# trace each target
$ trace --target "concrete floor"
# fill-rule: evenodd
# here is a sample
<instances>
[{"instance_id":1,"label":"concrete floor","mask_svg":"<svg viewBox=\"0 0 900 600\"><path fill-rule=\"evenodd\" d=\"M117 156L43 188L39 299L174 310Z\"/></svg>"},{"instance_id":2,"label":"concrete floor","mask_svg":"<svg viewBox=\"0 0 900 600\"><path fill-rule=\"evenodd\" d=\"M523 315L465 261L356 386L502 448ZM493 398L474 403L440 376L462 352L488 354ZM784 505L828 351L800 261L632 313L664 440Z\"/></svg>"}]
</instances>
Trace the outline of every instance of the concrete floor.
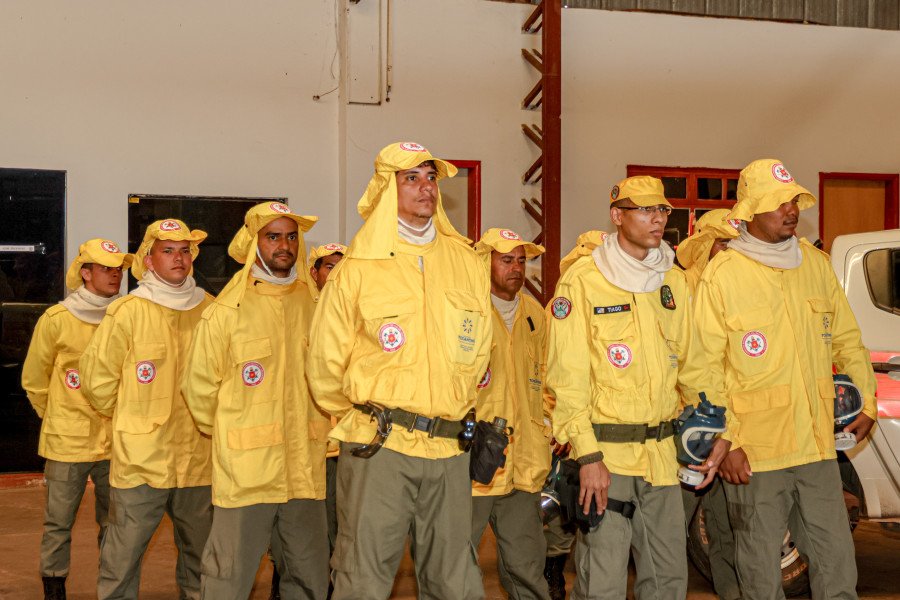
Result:
<instances>
[{"instance_id":1,"label":"concrete floor","mask_svg":"<svg viewBox=\"0 0 900 600\"><path fill-rule=\"evenodd\" d=\"M33 600L42 597L38 565L44 498L44 489L40 479L32 478L21 487L0 490L0 600ZM859 592L861 597L876 599L900 598L900 527L865 522L860 525L855 534L859 572ZM74 531L72 549L74 565L67 584L69 600L86 600L95 598L98 554L96 543L96 526L93 520L93 493L90 486L81 505ZM171 523L165 518L144 559L141 592L141 600L170 600L178 597L174 578L175 555ZM486 600L501 600L505 598L499 586L496 573L495 542L488 531L479 550L480 558L485 577ZM407 554L400 568L391 598L398 600L412 600L416 598L413 566ZM707 582L691 567L688 598L695 600L710 600L716 598ZM263 560L250 600L267 600L271 575L269 560ZM568 572L570 590L573 574Z\"/></svg>"}]
</instances>

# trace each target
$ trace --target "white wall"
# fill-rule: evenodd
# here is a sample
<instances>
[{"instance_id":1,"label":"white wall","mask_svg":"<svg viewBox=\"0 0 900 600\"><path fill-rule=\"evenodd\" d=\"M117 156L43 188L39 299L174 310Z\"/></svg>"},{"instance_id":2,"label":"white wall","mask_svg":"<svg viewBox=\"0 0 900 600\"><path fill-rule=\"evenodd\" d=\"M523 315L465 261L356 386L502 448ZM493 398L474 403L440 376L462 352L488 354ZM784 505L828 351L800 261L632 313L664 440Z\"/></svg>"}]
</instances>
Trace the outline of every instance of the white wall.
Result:
<instances>
[{"instance_id":1,"label":"white wall","mask_svg":"<svg viewBox=\"0 0 900 600\"><path fill-rule=\"evenodd\" d=\"M756 158L773 157L782 159L797 181L817 195L819 171L900 172L900 121L895 117L900 100L900 36L897 32L640 13L572 9L563 11L563 248L570 247L588 220L603 230L609 228L607 191L625 174L627 164L740 168ZM803 212L798 233L814 240L818 235L818 208Z\"/></svg>"},{"instance_id":2,"label":"white wall","mask_svg":"<svg viewBox=\"0 0 900 600\"><path fill-rule=\"evenodd\" d=\"M102 236L126 242L127 195L134 193L227 196L284 196L297 210L314 212L322 218L311 237L331 238L337 235L337 94L314 103L312 96L337 85L328 70L335 50L334 0L272 0L263 3L159 0L153 2L5 0L0 11L0 132L0 166L65 170L68 174L67 248L69 261L85 238Z\"/></svg>"}]
</instances>

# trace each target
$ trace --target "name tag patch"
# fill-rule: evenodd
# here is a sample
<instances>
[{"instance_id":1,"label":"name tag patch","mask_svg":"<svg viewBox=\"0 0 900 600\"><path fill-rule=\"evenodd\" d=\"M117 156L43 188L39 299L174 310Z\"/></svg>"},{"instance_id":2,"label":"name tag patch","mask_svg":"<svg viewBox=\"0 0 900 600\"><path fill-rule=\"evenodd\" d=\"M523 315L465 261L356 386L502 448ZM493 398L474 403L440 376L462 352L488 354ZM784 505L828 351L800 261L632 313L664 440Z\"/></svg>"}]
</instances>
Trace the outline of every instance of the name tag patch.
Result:
<instances>
[{"instance_id":1,"label":"name tag patch","mask_svg":"<svg viewBox=\"0 0 900 600\"><path fill-rule=\"evenodd\" d=\"M631 308L630 304L621 304L619 305L608 306L602 307L594 307L593 311L595 315L612 314L627 312L631 312Z\"/></svg>"}]
</instances>

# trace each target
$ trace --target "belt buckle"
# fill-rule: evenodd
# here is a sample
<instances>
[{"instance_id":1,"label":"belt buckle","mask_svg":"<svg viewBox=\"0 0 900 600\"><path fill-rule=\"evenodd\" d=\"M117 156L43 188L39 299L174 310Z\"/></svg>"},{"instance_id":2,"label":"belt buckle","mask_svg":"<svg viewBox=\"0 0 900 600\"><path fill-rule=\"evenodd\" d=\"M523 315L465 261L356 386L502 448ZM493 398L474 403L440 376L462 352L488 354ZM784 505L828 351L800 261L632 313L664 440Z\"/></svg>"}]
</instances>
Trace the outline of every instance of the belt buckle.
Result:
<instances>
[{"instance_id":1,"label":"belt buckle","mask_svg":"<svg viewBox=\"0 0 900 600\"><path fill-rule=\"evenodd\" d=\"M433 420L425 416L420 415L416 414L412 428L417 430L430 433L433 426Z\"/></svg>"},{"instance_id":2,"label":"belt buckle","mask_svg":"<svg viewBox=\"0 0 900 600\"><path fill-rule=\"evenodd\" d=\"M656 439L658 442L661 429L659 425L650 426L645 424L646 429L644 439L641 443L643 443L648 439Z\"/></svg>"}]
</instances>

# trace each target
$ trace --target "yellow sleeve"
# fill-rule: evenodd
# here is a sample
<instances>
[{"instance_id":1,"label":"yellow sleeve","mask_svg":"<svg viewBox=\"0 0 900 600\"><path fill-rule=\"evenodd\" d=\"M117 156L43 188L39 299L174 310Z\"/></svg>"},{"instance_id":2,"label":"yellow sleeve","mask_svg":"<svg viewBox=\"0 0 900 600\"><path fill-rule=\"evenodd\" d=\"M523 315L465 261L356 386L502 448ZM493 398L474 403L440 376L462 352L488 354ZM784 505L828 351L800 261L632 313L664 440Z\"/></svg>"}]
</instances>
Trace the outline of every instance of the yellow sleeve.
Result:
<instances>
[{"instance_id":1,"label":"yellow sleeve","mask_svg":"<svg viewBox=\"0 0 900 600\"><path fill-rule=\"evenodd\" d=\"M351 403L343 393L343 380L349 363L359 321L355 300L346 297L340 281L331 281L323 289L312 321L306 369L308 383L316 403L329 414L341 418L351 407Z\"/></svg>"},{"instance_id":2,"label":"yellow sleeve","mask_svg":"<svg viewBox=\"0 0 900 600\"><path fill-rule=\"evenodd\" d=\"M490 297L490 272L485 266L484 276L478 280L482 285L477 295L481 304L486 330L480 339L480 344L477 350L475 362L477 366L475 372L477 376L470 388L468 400L475 404L478 390L476 385L489 366L493 341L493 306ZM478 260L478 265L483 265L482 261Z\"/></svg>"},{"instance_id":3,"label":"yellow sleeve","mask_svg":"<svg viewBox=\"0 0 900 600\"><path fill-rule=\"evenodd\" d=\"M741 448L739 436L740 425L726 392L725 381L725 358L728 351L728 339L724 316L725 312L723 300L716 284L704 278L699 283L694 301L693 314L693 329L689 352L685 366L685 379L690 382L704 381L705 387L696 391L705 391L708 400L713 404L726 407L726 432L721 436L732 443L731 450Z\"/></svg>"},{"instance_id":4,"label":"yellow sleeve","mask_svg":"<svg viewBox=\"0 0 900 600\"><path fill-rule=\"evenodd\" d=\"M227 333L231 328L223 322L223 307L214 305L206 309L194 332L187 358L187 364L181 384L182 394L198 428L203 433L212 435L219 391L225 374L230 341Z\"/></svg>"},{"instance_id":5,"label":"yellow sleeve","mask_svg":"<svg viewBox=\"0 0 900 600\"><path fill-rule=\"evenodd\" d=\"M131 347L131 339L115 316L107 314L101 322L81 358L79 364L82 380L82 391L92 406L103 416L112 416L116 406L122 369Z\"/></svg>"},{"instance_id":6,"label":"yellow sleeve","mask_svg":"<svg viewBox=\"0 0 900 600\"><path fill-rule=\"evenodd\" d=\"M863 394L864 402L863 412L872 419L877 420L877 404L875 394L877 385L869 353L862 342L860 329L844 292L830 267L827 271L830 277L831 299L835 311L832 326L832 345L833 361L839 373L848 375Z\"/></svg>"},{"instance_id":7,"label":"yellow sleeve","mask_svg":"<svg viewBox=\"0 0 900 600\"><path fill-rule=\"evenodd\" d=\"M707 382L705 366L697 361L690 360L691 348L695 344L694 319L694 300L692 296L688 295L684 319L682 319L679 334L682 341L678 358L678 389L684 405L690 405L695 406L699 400L699 392L705 392L709 400L715 403L712 395L706 390ZM687 285L685 289L690 289Z\"/></svg>"},{"instance_id":8,"label":"yellow sleeve","mask_svg":"<svg viewBox=\"0 0 900 600\"><path fill-rule=\"evenodd\" d=\"M537 321L536 326L540 330L539 343L541 380L546 383L547 371L547 362L548 340L549 332L547 320L547 314L544 310L535 315ZM547 392L546 384L542 390L542 409L545 422L552 423L554 410L556 405L555 398Z\"/></svg>"},{"instance_id":9,"label":"yellow sleeve","mask_svg":"<svg viewBox=\"0 0 900 600\"><path fill-rule=\"evenodd\" d=\"M561 443L571 442L575 458L598 452L599 448L591 422L592 407L591 388L591 353L589 327L590 310L580 287L565 277L557 286L553 302L570 303L569 313L564 318L550 317L547 364L547 392L557 400L553 416L553 429L555 438Z\"/></svg>"},{"instance_id":10,"label":"yellow sleeve","mask_svg":"<svg viewBox=\"0 0 900 600\"><path fill-rule=\"evenodd\" d=\"M23 366L22 377L22 387L26 392L29 400L40 418L43 418L47 407L49 387L56 355L56 341L59 335L57 323L45 313L39 319L36 325Z\"/></svg>"}]
</instances>

